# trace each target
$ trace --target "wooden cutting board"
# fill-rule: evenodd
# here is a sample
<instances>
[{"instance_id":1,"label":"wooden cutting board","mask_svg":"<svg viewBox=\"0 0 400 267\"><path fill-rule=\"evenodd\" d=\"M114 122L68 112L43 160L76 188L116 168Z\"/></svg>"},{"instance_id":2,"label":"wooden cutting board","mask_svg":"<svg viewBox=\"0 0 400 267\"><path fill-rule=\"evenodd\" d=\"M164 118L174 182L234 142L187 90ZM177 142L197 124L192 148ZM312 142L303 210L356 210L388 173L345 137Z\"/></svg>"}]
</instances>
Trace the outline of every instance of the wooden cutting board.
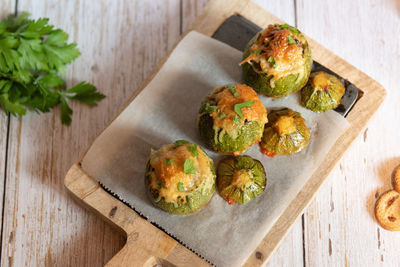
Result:
<instances>
[{"instance_id":1,"label":"wooden cutting board","mask_svg":"<svg viewBox=\"0 0 400 267\"><path fill-rule=\"evenodd\" d=\"M87 207L100 214L102 218L111 223L127 235L127 243L120 252L108 262L107 266L153 266L158 263L164 266L174 265L183 266L208 266L207 262L159 229L141 217L124 203L102 189L94 177L90 177L82 170L80 163L83 156L69 169L64 182L66 187L81 203L85 203ZM346 117L350 125L332 148L320 165L273 226L259 245L248 258L245 266L259 266L266 262L295 221L301 215L331 171L351 144L365 127L368 121L376 111L383 101L386 94L384 88L372 79L309 38L307 38L313 54L313 59L349 81L361 90L360 97ZM250 1L236 0L212 0L204 9L187 31L195 30L208 36L212 36L222 23L230 16L236 14L240 15L257 25L263 28L272 23L284 23ZM169 56L170 52L158 64L155 69L126 104L126 106L141 92L156 74Z\"/></svg>"}]
</instances>

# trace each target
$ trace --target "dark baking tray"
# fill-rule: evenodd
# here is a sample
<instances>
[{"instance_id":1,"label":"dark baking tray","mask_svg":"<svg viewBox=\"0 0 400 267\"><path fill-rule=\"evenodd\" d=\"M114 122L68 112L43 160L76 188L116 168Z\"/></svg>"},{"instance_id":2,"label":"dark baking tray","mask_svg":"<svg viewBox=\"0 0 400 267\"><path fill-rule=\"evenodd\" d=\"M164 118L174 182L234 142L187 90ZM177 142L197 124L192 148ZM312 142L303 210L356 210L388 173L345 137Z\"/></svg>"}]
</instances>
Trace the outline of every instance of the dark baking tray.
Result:
<instances>
[{"instance_id":1,"label":"dark baking tray","mask_svg":"<svg viewBox=\"0 0 400 267\"><path fill-rule=\"evenodd\" d=\"M251 38L258 32L263 29L261 28L240 15L234 15L225 20L225 21L217 30L211 37L227 44L232 47L237 49L243 51L246 45ZM353 106L358 98L360 90L350 82L330 70L317 62L313 60L312 72L320 71L324 71L334 75L344 84L346 91L342 98L341 104L334 110L344 116L346 116Z\"/></svg>"}]
</instances>

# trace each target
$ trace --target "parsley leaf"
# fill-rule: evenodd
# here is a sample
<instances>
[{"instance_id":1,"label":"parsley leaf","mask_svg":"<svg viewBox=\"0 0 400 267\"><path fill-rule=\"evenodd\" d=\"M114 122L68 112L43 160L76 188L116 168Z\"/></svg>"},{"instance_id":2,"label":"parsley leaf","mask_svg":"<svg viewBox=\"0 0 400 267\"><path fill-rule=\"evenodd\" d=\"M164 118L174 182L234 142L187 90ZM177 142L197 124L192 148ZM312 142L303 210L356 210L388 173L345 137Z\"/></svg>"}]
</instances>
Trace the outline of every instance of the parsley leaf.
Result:
<instances>
[{"instance_id":1,"label":"parsley leaf","mask_svg":"<svg viewBox=\"0 0 400 267\"><path fill-rule=\"evenodd\" d=\"M236 124L240 124L240 118L237 116L236 115L233 119L233 122Z\"/></svg>"},{"instance_id":2,"label":"parsley leaf","mask_svg":"<svg viewBox=\"0 0 400 267\"><path fill-rule=\"evenodd\" d=\"M291 32L295 33L299 33L298 29L294 27L287 24L284 24L279 26L281 27L279 28L284 29L289 29Z\"/></svg>"},{"instance_id":3,"label":"parsley leaf","mask_svg":"<svg viewBox=\"0 0 400 267\"><path fill-rule=\"evenodd\" d=\"M174 142L174 144L179 146L184 144L188 144L190 143L186 140L178 140Z\"/></svg>"},{"instance_id":4,"label":"parsley leaf","mask_svg":"<svg viewBox=\"0 0 400 267\"><path fill-rule=\"evenodd\" d=\"M290 34L288 37L288 43L289 45L293 44L297 43L296 42L292 36Z\"/></svg>"},{"instance_id":5,"label":"parsley leaf","mask_svg":"<svg viewBox=\"0 0 400 267\"><path fill-rule=\"evenodd\" d=\"M182 182L178 182L177 187L178 191L184 191L185 189Z\"/></svg>"},{"instance_id":6,"label":"parsley leaf","mask_svg":"<svg viewBox=\"0 0 400 267\"><path fill-rule=\"evenodd\" d=\"M241 111L242 108L246 107L248 108L252 106L255 102L251 100L247 100L247 101L237 104L235 104L234 109L236 113L240 116L240 118L244 119L243 115Z\"/></svg>"},{"instance_id":7,"label":"parsley leaf","mask_svg":"<svg viewBox=\"0 0 400 267\"><path fill-rule=\"evenodd\" d=\"M261 50L259 49L255 49L251 52L254 54L260 54L261 52Z\"/></svg>"},{"instance_id":8,"label":"parsley leaf","mask_svg":"<svg viewBox=\"0 0 400 267\"><path fill-rule=\"evenodd\" d=\"M267 61L271 63L273 63L273 67L276 68L277 65L275 60L274 57L270 56Z\"/></svg>"},{"instance_id":9,"label":"parsley leaf","mask_svg":"<svg viewBox=\"0 0 400 267\"><path fill-rule=\"evenodd\" d=\"M229 84L225 86L227 87L226 88L232 93L234 97L239 97L240 95L235 89L235 84Z\"/></svg>"},{"instance_id":10,"label":"parsley leaf","mask_svg":"<svg viewBox=\"0 0 400 267\"><path fill-rule=\"evenodd\" d=\"M225 118L228 116L226 114L222 113L219 115L220 120L221 119Z\"/></svg>"},{"instance_id":11,"label":"parsley leaf","mask_svg":"<svg viewBox=\"0 0 400 267\"><path fill-rule=\"evenodd\" d=\"M193 160L192 160L188 158L188 159L185 160L184 165L184 173L187 174L194 174L196 173L196 169L193 166L194 163Z\"/></svg>"},{"instance_id":12,"label":"parsley leaf","mask_svg":"<svg viewBox=\"0 0 400 267\"><path fill-rule=\"evenodd\" d=\"M68 43L68 34L60 29L54 29L53 25L48 25L49 19L45 18L40 18L36 20L29 19L29 13L23 13L18 16L10 16L0 22L0 106L6 114L18 115L22 116L29 110L40 112L49 112L52 108L61 105L61 120L63 124L69 125L71 121L72 110L68 104L68 100L76 100L91 106L96 106L98 101L106 97L97 91L96 87L86 82L82 82L67 90L65 81L58 75L65 72L65 67L81 54L74 43Z\"/></svg>"},{"instance_id":13,"label":"parsley leaf","mask_svg":"<svg viewBox=\"0 0 400 267\"><path fill-rule=\"evenodd\" d=\"M217 106L209 105L211 104L207 103L205 109L206 112L210 114L211 113L215 112L218 108Z\"/></svg>"},{"instance_id":14,"label":"parsley leaf","mask_svg":"<svg viewBox=\"0 0 400 267\"><path fill-rule=\"evenodd\" d=\"M161 189L162 187L162 185L161 184L157 184L157 189Z\"/></svg>"},{"instance_id":15,"label":"parsley leaf","mask_svg":"<svg viewBox=\"0 0 400 267\"><path fill-rule=\"evenodd\" d=\"M164 161L165 165L169 166L174 162L174 158L164 158Z\"/></svg>"},{"instance_id":16,"label":"parsley leaf","mask_svg":"<svg viewBox=\"0 0 400 267\"><path fill-rule=\"evenodd\" d=\"M188 150L192 153L190 154L194 157L198 156L197 146L196 144L192 144L190 146L189 144Z\"/></svg>"}]
</instances>

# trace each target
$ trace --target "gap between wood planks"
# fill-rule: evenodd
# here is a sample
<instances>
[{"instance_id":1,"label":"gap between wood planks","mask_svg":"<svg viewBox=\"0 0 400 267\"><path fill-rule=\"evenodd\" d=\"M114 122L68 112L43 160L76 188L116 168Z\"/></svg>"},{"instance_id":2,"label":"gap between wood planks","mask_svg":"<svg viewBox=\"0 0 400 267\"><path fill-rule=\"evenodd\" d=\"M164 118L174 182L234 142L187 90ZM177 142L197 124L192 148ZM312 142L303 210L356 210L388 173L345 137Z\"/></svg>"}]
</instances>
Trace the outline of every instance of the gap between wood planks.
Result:
<instances>
[{"instance_id":1,"label":"gap between wood planks","mask_svg":"<svg viewBox=\"0 0 400 267\"><path fill-rule=\"evenodd\" d=\"M4 162L3 189L2 204L1 217L0 238L0 260L2 257L3 238L4 226L4 218L6 194L7 177L8 153L10 130L11 114L8 114L7 117L6 122L7 126L6 135L6 142L5 151L4 156L5 154ZM18 0L15 0L14 11L14 12L15 17L18 13Z\"/></svg>"}]
</instances>

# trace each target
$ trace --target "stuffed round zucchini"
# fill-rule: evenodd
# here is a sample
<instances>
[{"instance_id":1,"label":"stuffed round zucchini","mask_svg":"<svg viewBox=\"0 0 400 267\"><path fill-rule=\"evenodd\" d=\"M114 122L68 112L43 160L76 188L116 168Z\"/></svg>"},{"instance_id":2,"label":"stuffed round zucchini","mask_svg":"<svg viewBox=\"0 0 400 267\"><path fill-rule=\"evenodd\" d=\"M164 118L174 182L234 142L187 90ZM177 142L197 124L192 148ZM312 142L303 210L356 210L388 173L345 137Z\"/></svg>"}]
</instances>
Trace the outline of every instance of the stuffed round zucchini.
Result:
<instances>
[{"instance_id":1,"label":"stuffed round zucchini","mask_svg":"<svg viewBox=\"0 0 400 267\"><path fill-rule=\"evenodd\" d=\"M302 89L301 94L301 101L304 106L309 109L316 112L324 112L337 107L340 103L341 99L345 92L344 86L336 76L329 74L325 72L318 72L310 74L310 79L307 85Z\"/></svg>"},{"instance_id":2,"label":"stuffed round zucchini","mask_svg":"<svg viewBox=\"0 0 400 267\"><path fill-rule=\"evenodd\" d=\"M209 202L215 190L215 171L213 162L200 147L183 140L179 140L173 144L169 144L156 151L152 150L151 154L146 166L145 181L145 185L149 196L154 205L166 212L176 215L186 215L194 213L199 210Z\"/></svg>"},{"instance_id":3,"label":"stuffed round zucchini","mask_svg":"<svg viewBox=\"0 0 400 267\"><path fill-rule=\"evenodd\" d=\"M312 63L311 51L309 47L306 39L299 30L286 24L282 25L274 24L259 32L250 40L245 49L243 56L243 61L241 62L245 83L251 86L260 93L269 97L278 98L287 96L300 90L307 82L311 71Z\"/></svg>"},{"instance_id":4,"label":"stuffed round zucchini","mask_svg":"<svg viewBox=\"0 0 400 267\"><path fill-rule=\"evenodd\" d=\"M266 184L266 174L263 165L259 161L254 159L249 156L241 156L237 157L232 157L221 160L218 166L217 173L217 186L219 194L230 204L239 203L246 203L260 195L264 191Z\"/></svg>"},{"instance_id":5,"label":"stuffed round zucchini","mask_svg":"<svg viewBox=\"0 0 400 267\"><path fill-rule=\"evenodd\" d=\"M310 133L303 118L299 113L287 108L279 110L271 111L268 117L269 121L265 127L262 140L260 144L262 153L272 157L276 155L287 155L296 153L301 151L308 145L310 137Z\"/></svg>"},{"instance_id":6,"label":"stuffed round zucchini","mask_svg":"<svg viewBox=\"0 0 400 267\"><path fill-rule=\"evenodd\" d=\"M245 85L239 84L230 84L215 89L210 95L206 97L201 106L198 118L198 127L201 136L205 141L215 152L223 154L236 155L243 153L252 145L259 142L261 139L265 123L268 121L266 109L258 97L257 93L251 88Z\"/></svg>"}]
</instances>

